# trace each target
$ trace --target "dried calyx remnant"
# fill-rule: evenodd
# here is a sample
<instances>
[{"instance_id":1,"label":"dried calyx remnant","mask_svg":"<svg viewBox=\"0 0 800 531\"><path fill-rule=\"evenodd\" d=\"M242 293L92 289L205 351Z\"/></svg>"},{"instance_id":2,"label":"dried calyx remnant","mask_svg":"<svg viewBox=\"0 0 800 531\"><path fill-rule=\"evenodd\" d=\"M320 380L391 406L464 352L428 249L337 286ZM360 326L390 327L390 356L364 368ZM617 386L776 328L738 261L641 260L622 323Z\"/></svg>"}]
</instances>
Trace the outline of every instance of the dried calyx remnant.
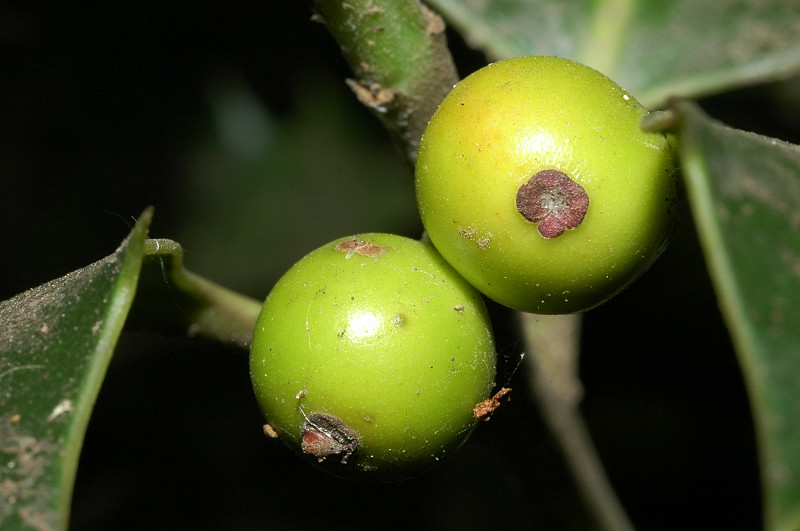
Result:
<instances>
[{"instance_id":1,"label":"dried calyx remnant","mask_svg":"<svg viewBox=\"0 0 800 531\"><path fill-rule=\"evenodd\" d=\"M512 388L503 387L491 397L477 404L473 410L473 414L474 418L484 421L489 421L494 412L504 403L510 401Z\"/></svg>"},{"instance_id":2,"label":"dried calyx remnant","mask_svg":"<svg viewBox=\"0 0 800 531\"><path fill-rule=\"evenodd\" d=\"M304 453L314 456L321 462L327 457L337 456L342 464L346 464L351 455L356 451L359 445L358 435L349 427L336 417L328 414L317 413L307 416L303 425L301 449Z\"/></svg>"},{"instance_id":3,"label":"dried calyx remnant","mask_svg":"<svg viewBox=\"0 0 800 531\"><path fill-rule=\"evenodd\" d=\"M553 169L548 169L535 174L518 189L516 200L517 209L524 218L533 223L539 223L538 232L544 237L549 239L557 237L564 233L567 229L573 229L582 224L589 205L589 198L584 188L564 173Z\"/></svg>"}]
</instances>

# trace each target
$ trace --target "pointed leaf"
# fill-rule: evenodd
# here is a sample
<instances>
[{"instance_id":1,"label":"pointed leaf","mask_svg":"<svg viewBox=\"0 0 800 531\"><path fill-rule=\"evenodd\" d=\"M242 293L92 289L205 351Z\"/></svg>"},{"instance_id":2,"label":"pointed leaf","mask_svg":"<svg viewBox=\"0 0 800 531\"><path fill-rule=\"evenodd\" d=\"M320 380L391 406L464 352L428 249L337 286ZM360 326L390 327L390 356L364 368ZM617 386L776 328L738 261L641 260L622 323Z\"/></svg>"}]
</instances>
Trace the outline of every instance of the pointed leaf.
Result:
<instances>
[{"instance_id":1,"label":"pointed leaf","mask_svg":"<svg viewBox=\"0 0 800 531\"><path fill-rule=\"evenodd\" d=\"M152 216L152 209L147 209L142 215L131 233L115 253L91 265L21 294L0 304L0 489L3 501L0 505L0 528L54 530L67 529L73 484L82 443L91 412L112 354L134 296L142 259L142 248Z\"/></svg>"},{"instance_id":2,"label":"pointed leaf","mask_svg":"<svg viewBox=\"0 0 800 531\"><path fill-rule=\"evenodd\" d=\"M750 397L758 437L767 529L800 530L800 147L757 135L732 129L711 120L692 103L678 100L673 107L678 123L679 151L689 197L706 258L724 315L735 345Z\"/></svg>"},{"instance_id":3,"label":"pointed leaf","mask_svg":"<svg viewBox=\"0 0 800 531\"><path fill-rule=\"evenodd\" d=\"M691 96L709 93L734 85L776 78L800 68L800 3L795 0L769 0L758 2L742 0L653 0L649 1L619 0L500 0L491 2L470 0L430 0L431 4L474 45L485 50L494 59L526 55L555 55L575 60L596 68L630 91L646 106L661 105L670 95Z\"/></svg>"}]
</instances>

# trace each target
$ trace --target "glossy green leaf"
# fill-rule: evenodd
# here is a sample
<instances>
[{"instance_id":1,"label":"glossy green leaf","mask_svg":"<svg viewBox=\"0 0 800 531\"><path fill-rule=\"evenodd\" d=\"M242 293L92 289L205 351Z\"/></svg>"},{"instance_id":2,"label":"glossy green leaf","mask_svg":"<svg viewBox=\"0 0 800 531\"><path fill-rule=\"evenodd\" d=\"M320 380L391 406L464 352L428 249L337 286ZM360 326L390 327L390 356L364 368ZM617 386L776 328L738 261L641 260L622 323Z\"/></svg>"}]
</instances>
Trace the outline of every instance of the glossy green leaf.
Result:
<instances>
[{"instance_id":1,"label":"glossy green leaf","mask_svg":"<svg viewBox=\"0 0 800 531\"><path fill-rule=\"evenodd\" d=\"M248 348L262 302L239 294L186 270L183 265L183 249L177 242L166 239L148 239L144 245L144 259L138 293L129 321L132 326L140 325L175 333L202 336Z\"/></svg>"},{"instance_id":2,"label":"glossy green leaf","mask_svg":"<svg viewBox=\"0 0 800 531\"><path fill-rule=\"evenodd\" d=\"M130 235L113 254L84 268L21 294L0 304L0 493L0 529L67 529L73 484L86 427L110 359L134 297L142 259L142 250L153 209L147 209L140 218Z\"/></svg>"},{"instance_id":3,"label":"glossy green leaf","mask_svg":"<svg viewBox=\"0 0 800 531\"><path fill-rule=\"evenodd\" d=\"M503 0L490 1L465 0L430 0L431 4L475 46L486 51L493 60L523 55L555 55L579 61L600 70L631 92L646 106L660 106L669 95L692 96L709 93L738 84L772 79L800 69L800 3L795 0L768 0L756 2L745 0Z\"/></svg>"},{"instance_id":4,"label":"glossy green leaf","mask_svg":"<svg viewBox=\"0 0 800 531\"><path fill-rule=\"evenodd\" d=\"M669 116L677 125L680 157L688 194L706 259L725 318L735 345L750 397L758 438L767 529L800 530L800 362L800 147L769 138L729 128L708 118L696 105L685 101L676 101Z\"/></svg>"}]
</instances>

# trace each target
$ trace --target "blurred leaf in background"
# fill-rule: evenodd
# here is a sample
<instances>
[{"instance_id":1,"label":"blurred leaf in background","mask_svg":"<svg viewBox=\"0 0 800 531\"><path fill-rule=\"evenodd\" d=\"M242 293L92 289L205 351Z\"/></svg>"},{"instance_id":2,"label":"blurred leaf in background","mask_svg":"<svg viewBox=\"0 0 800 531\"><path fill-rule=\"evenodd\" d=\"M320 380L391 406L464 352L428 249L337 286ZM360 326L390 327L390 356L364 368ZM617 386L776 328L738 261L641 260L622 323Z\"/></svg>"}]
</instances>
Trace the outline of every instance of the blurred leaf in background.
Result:
<instances>
[{"instance_id":1,"label":"blurred leaf in background","mask_svg":"<svg viewBox=\"0 0 800 531\"><path fill-rule=\"evenodd\" d=\"M575 60L598 69L635 95L646 107L663 105L666 98L673 95L696 96L727 90L734 86L777 78L797 71L800 66L800 4L794 0L770 0L759 2L743 0L654 0L638 2L623 0L544 0L530 1L504 0L489 2L470 0L430 0L475 47L483 49L494 59L526 55L555 55Z\"/></svg>"},{"instance_id":2,"label":"blurred leaf in background","mask_svg":"<svg viewBox=\"0 0 800 531\"><path fill-rule=\"evenodd\" d=\"M800 469L800 360L800 218L796 210L800 202L800 147L769 138L729 128L707 117L694 103L676 100L671 106L670 117L678 121L679 148L687 189L700 237L719 301L738 354L741 368L747 384L759 442L767 529L791 530L800 526L800 476L792 471Z\"/></svg>"},{"instance_id":3,"label":"blurred leaf in background","mask_svg":"<svg viewBox=\"0 0 800 531\"><path fill-rule=\"evenodd\" d=\"M365 232L394 232L416 237L421 231L413 195L412 172L399 152L394 152L385 131L354 102L342 79L327 71L315 71L295 81L294 104L280 117L267 108L240 75L230 72L217 74L207 85L209 118L205 136L192 148L183 180L184 193L191 198L187 214L194 222L176 236L187 250L187 258L196 270L234 289L250 290L257 286L261 298L280 274L309 251L339 236Z\"/></svg>"}]
</instances>

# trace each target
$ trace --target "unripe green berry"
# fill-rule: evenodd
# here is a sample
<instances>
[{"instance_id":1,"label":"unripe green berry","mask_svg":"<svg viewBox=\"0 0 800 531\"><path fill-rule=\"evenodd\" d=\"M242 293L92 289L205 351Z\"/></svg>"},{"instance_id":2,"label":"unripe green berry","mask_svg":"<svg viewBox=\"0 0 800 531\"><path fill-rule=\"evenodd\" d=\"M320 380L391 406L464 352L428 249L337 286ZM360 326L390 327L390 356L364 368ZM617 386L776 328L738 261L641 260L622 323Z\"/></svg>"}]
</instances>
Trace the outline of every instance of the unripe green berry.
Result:
<instances>
[{"instance_id":1,"label":"unripe green berry","mask_svg":"<svg viewBox=\"0 0 800 531\"><path fill-rule=\"evenodd\" d=\"M590 309L621 291L648 268L664 249L672 228L677 199L673 151L664 135L643 132L638 124L647 111L617 84L593 69L568 60L551 57L522 57L490 64L458 83L436 111L421 140L416 170L416 191L421 218L433 244L457 271L489 298L514 309L539 313L570 313Z\"/></svg>"},{"instance_id":2,"label":"unripe green berry","mask_svg":"<svg viewBox=\"0 0 800 531\"><path fill-rule=\"evenodd\" d=\"M480 294L449 266L431 245L399 236L384 234L363 234L334 241L310 253L289 269L270 292L258 319L251 347L250 370L256 396L268 423L268 429L299 453L334 475L368 481L389 481L411 477L431 467L463 443L477 422L472 409L491 394L495 371L494 341L487 312Z\"/></svg>"}]
</instances>

